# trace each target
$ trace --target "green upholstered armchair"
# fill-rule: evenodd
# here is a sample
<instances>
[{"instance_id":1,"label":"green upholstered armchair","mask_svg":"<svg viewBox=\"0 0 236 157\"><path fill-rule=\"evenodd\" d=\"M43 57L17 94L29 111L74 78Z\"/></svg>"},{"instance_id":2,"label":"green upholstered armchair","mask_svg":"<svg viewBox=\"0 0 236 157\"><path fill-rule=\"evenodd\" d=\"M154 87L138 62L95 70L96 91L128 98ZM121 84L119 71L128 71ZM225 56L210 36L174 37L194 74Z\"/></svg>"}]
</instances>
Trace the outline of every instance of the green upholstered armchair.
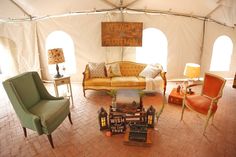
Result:
<instances>
[{"instance_id":1,"label":"green upholstered armchair","mask_svg":"<svg viewBox=\"0 0 236 157\"><path fill-rule=\"evenodd\" d=\"M68 116L71 124L72 124L69 107L69 100L62 97L54 97L50 95L44 85L37 72L27 72L11 78L4 81L3 85L13 107L22 125L25 137L27 136L26 128L36 131L39 135L46 134L51 145L53 149L54 147L51 134L64 120Z\"/></svg>"}]
</instances>

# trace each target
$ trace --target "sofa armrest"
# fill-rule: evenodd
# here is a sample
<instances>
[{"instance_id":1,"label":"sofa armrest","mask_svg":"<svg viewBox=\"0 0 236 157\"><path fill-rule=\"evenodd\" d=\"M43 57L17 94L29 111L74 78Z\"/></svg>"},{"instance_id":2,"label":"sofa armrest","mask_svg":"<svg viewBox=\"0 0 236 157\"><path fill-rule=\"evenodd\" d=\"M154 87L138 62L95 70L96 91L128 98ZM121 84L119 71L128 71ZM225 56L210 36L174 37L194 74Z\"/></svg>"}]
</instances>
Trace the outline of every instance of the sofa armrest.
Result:
<instances>
[{"instance_id":1,"label":"sofa armrest","mask_svg":"<svg viewBox=\"0 0 236 157\"><path fill-rule=\"evenodd\" d=\"M83 73L82 72L83 76L83 82L82 83L84 96L85 98L85 81L89 79L90 78L90 74L88 64L87 64Z\"/></svg>"},{"instance_id":2,"label":"sofa armrest","mask_svg":"<svg viewBox=\"0 0 236 157\"><path fill-rule=\"evenodd\" d=\"M90 74L88 64L87 64L83 73L83 83L86 79L87 81L90 77Z\"/></svg>"}]
</instances>

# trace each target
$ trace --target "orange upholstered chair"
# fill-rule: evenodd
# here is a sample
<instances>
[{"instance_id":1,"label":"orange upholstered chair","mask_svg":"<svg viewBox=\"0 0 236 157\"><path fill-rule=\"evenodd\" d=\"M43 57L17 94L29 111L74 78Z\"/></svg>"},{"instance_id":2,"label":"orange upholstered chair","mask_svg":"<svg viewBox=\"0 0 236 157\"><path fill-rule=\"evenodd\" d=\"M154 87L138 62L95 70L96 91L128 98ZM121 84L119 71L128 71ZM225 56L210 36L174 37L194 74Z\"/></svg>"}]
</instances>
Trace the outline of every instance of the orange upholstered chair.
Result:
<instances>
[{"instance_id":1,"label":"orange upholstered chair","mask_svg":"<svg viewBox=\"0 0 236 157\"><path fill-rule=\"evenodd\" d=\"M217 104L218 100L222 97L223 90L226 80L223 78L209 73L205 73L205 75L202 90L200 95L188 95L185 93L183 101L182 108L181 121L183 118L183 116L185 107L188 107L189 109L197 112L204 115L207 115L203 133L204 134L209 122L210 118L212 118L212 123L213 121L214 115L217 110ZM185 91L189 90L187 89L189 88L200 84L193 84L188 86L187 86Z\"/></svg>"}]
</instances>

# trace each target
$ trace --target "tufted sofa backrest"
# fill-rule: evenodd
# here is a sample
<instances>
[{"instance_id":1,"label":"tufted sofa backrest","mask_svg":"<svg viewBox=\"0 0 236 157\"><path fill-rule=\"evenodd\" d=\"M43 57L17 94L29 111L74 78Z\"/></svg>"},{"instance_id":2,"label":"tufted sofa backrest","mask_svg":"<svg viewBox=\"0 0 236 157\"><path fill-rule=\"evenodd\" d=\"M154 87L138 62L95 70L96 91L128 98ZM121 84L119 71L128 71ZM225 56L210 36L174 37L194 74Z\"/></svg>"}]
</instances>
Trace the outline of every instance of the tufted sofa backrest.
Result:
<instances>
[{"instance_id":1,"label":"tufted sofa backrest","mask_svg":"<svg viewBox=\"0 0 236 157\"><path fill-rule=\"evenodd\" d=\"M113 64L118 63L120 67L120 69L122 76L138 76L141 71L145 68L147 64L138 63L129 61L119 61L111 63L108 64Z\"/></svg>"}]
</instances>

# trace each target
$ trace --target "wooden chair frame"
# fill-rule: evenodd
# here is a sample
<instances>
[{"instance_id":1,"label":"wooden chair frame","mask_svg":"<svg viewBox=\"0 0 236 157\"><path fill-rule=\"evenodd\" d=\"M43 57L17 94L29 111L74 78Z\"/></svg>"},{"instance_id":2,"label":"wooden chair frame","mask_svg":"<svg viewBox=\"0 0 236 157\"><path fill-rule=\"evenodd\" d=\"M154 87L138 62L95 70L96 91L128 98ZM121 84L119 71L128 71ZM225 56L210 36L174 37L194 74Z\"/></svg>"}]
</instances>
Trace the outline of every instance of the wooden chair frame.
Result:
<instances>
[{"instance_id":1,"label":"wooden chair frame","mask_svg":"<svg viewBox=\"0 0 236 157\"><path fill-rule=\"evenodd\" d=\"M190 88L195 86L204 85L205 81L205 79L206 75L212 76L219 79L223 81L223 83L219 92L217 96L215 97L211 97L203 94L203 89L202 87L201 94L199 95L209 98L211 101L211 103L207 113L207 115L204 127L203 134L204 134L208 125L210 119L212 118L212 124L213 122L214 116L216 112L217 111L213 112L212 113L212 108L214 103L217 104L219 99L221 98L223 93L223 89L225 85L226 80L221 77L218 76L213 74L207 73L205 74L203 85L202 83L194 84L192 84L188 86L185 87L185 91L182 105L181 120L182 121L183 119L184 111L187 106L191 111L193 111L198 113L200 113L196 111L186 104L187 91L186 93L186 91ZM201 112L200 114L202 114ZM204 113L203 115L205 115Z\"/></svg>"}]
</instances>

